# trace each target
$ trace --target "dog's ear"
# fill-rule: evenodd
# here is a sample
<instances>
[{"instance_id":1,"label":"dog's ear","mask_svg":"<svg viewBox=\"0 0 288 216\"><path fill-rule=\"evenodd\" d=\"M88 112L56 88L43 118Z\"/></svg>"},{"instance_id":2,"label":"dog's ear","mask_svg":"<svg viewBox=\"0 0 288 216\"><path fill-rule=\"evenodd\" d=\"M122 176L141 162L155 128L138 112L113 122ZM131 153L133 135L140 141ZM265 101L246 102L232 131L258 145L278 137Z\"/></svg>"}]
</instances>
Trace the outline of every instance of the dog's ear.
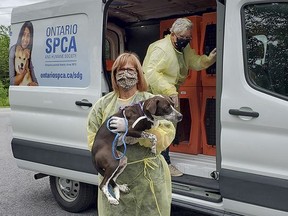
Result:
<instances>
[{"instance_id":1,"label":"dog's ear","mask_svg":"<svg viewBox=\"0 0 288 216\"><path fill-rule=\"evenodd\" d=\"M159 100L155 98L151 98L151 100L150 98L146 106L146 110L152 115L153 115L155 114L157 109L157 105L159 101Z\"/></svg>"},{"instance_id":2,"label":"dog's ear","mask_svg":"<svg viewBox=\"0 0 288 216\"><path fill-rule=\"evenodd\" d=\"M165 96L165 98L169 103L170 104L174 107L175 105L173 100L172 97L168 96Z\"/></svg>"},{"instance_id":3,"label":"dog's ear","mask_svg":"<svg viewBox=\"0 0 288 216\"><path fill-rule=\"evenodd\" d=\"M29 49L25 49L24 52L28 60L30 57L30 50Z\"/></svg>"},{"instance_id":4,"label":"dog's ear","mask_svg":"<svg viewBox=\"0 0 288 216\"><path fill-rule=\"evenodd\" d=\"M22 49L23 48L19 45L16 46L15 55L19 53Z\"/></svg>"}]
</instances>

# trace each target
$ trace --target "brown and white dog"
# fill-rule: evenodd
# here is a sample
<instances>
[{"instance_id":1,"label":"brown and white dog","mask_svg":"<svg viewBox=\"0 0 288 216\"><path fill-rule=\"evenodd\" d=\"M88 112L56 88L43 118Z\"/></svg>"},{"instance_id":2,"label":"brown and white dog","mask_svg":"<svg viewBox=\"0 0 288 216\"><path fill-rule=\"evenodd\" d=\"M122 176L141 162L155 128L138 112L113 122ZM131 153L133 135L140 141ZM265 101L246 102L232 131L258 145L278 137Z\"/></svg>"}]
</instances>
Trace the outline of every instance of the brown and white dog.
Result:
<instances>
[{"instance_id":1,"label":"brown and white dog","mask_svg":"<svg viewBox=\"0 0 288 216\"><path fill-rule=\"evenodd\" d=\"M15 70L17 74L19 74L23 73L24 70L26 70L26 73L23 79L19 85L27 85L31 83L32 81L32 80L28 64L29 64L29 61L28 61L30 57L30 50L28 49L24 49L19 45L17 45L15 52Z\"/></svg>"},{"instance_id":2,"label":"brown and white dog","mask_svg":"<svg viewBox=\"0 0 288 216\"><path fill-rule=\"evenodd\" d=\"M156 125L158 120L164 119L175 122L181 121L183 116L172 106L174 105L172 101L169 97L155 96L144 101L126 107L112 116L122 117L127 119L127 125L128 129L126 133L127 138L146 138L150 139L152 144L151 151L156 154L156 149L157 139L155 135L144 131ZM116 205L119 204L120 191L127 193L129 190L127 184L119 185L116 182L117 177L123 172L127 164L127 157L125 156L117 158L113 157L113 151L115 151L112 146L115 136L116 135L107 128L107 122L109 119L102 124L97 133L92 148L92 161L97 171L104 177L99 186L102 191L106 196L109 202ZM109 190L109 184L111 185L115 196L113 196ZM127 144L132 144L127 142L130 142L126 140Z\"/></svg>"}]
</instances>

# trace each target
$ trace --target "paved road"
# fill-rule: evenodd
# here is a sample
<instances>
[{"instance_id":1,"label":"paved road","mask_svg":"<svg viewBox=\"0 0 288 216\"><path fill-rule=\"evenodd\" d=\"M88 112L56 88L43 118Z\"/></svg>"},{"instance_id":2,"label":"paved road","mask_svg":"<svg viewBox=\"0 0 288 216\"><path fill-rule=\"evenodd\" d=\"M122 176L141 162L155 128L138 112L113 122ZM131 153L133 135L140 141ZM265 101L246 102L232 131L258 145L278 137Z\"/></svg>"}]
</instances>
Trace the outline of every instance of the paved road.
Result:
<instances>
[{"instance_id":1,"label":"paved road","mask_svg":"<svg viewBox=\"0 0 288 216\"><path fill-rule=\"evenodd\" d=\"M34 180L34 172L29 171L18 168L12 154L10 142L12 138L12 131L10 115L10 109L0 109L0 172L0 216L44 216L48 215L59 216L87 215L92 216L98 215L95 207L79 214L68 213L60 208L55 201L50 190L48 177L38 180ZM177 207L173 207L172 216L200 216L200 214L185 210Z\"/></svg>"},{"instance_id":2,"label":"paved road","mask_svg":"<svg viewBox=\"0 0 288 216\"><path fill-rule=\"evenodd\" d=\"M49 183L49 178L45 178L38 180L34 180L34 172L29 171L18 168L12 154L10 142L12 138L12 131L10 115L10 109L0 109L0 145L1 149L0 154L0 168L1 172L0 177L0 216L21 216L25 215L34 216L40 216L51 215L55 216L78 215L91 215L95 216L96 212L95 208L90 209L80 214L70 214L60 208L55 201L50 190Z\"/></svg>"}]
</instances>

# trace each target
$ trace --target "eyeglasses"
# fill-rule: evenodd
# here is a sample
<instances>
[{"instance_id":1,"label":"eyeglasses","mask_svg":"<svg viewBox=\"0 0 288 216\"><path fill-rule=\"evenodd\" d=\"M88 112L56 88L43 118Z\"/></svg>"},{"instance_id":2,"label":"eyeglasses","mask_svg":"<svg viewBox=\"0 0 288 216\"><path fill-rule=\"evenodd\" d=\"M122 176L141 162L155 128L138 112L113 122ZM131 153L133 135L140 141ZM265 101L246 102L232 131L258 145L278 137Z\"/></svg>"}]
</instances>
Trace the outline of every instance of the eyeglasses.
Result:
<instances>
[{"instance_id":1,"label":"eyeglasses","mask_svg":"<svg viewBox=\"0 0 288 216\"><path fill-rule=\"evenodd\" d=\"M133 74L138 71L134 68L121 68L116 72L121 74L122 73L128 72L129 74Z\"/></svg>"},{"instance_id":2,"label":"eyeglasses","mask_svg":"<svg viewBox=\"0 0 288 216\"><path fill-rule=\"evenodd\" d=\"M177 35L175 34L176 37L180 39L187 40L191 41L192 40L192 36L186 37L187 36Z\"/></svg>"}]
</instances>

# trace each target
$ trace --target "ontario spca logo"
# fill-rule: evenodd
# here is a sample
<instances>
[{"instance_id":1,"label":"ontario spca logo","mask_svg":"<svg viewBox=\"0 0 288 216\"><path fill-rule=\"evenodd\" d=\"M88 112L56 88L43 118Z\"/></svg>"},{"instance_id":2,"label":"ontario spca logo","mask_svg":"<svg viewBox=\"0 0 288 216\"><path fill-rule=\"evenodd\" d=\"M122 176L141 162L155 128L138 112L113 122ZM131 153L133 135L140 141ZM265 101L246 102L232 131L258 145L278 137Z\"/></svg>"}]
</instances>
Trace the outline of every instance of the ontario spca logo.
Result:
<instances>
[{"instance_id":1,"label":"ontario spca logo","mask_svg":"<svg viewBox=\"0 0 288 216\"><path fill-rule=\"evenodd\" d=\"M46 43L46 54L65 53L75 53L77 52L77 48L76 37L78 30L78 25L76 24L71 24L73 25L69 25L55 26L47 27L46 32L46 38L47 36Z\"/></svg>"}]
</instances>

